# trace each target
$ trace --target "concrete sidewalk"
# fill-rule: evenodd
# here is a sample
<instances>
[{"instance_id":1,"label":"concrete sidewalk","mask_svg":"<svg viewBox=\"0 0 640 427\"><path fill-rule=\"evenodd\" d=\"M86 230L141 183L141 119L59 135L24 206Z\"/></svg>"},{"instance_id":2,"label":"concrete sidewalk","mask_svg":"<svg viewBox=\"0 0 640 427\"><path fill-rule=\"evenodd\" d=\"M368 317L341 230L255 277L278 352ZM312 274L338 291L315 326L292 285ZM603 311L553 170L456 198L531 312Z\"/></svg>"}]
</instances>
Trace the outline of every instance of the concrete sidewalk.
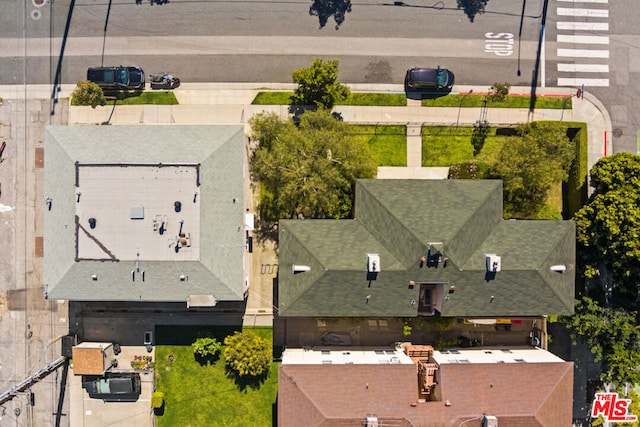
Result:
<instances>
[{"instance_id":1,"label":"concrete sidewalk","mask_svg":"<svg viewBox=\"0 0 640 427\"><path fill-rule=\"evenodd\" d=\"M250 105L258 92L268 90L292 91L296 84L248 83L185 83L174 91L180 105L118 105L114 107L74 107L70 109L69 124L98 124L108 122L113 125L124 124L245 124L256 113L263 111L272 111L285 118L289 115L287 106ZM585 93L583 99L573 97L572 110L558 110L538 109L530 114L529 109L491 108L487 110L486 120L493 125L510 125L538 120L575 121L588 123L589 136L589 169L601 157L613 152L608 136L611 132L611 121L608 113L600 101L589 93ZM415 130L420 125L470 126L480 119L481 109L465 107L422 107L419 101L409 100L407 107L393 107L337 106L333 109L340 113L346 122L365 124L406 124ZM350 85L351 91L360 92L403 93L403 85L377 85L356 84ZM576 95L573 88L538 88L536 95L540 97ZM454 93L468 94L472 89L474 94L486 93L488 88L465 86L456 86ZM69 97L74 85L63 85L59 98ZM530 89L526 87L512 87L510 93L528 95ZM34 87L30 89L38 94L50 96L48 87ZM408 149L408 153L418 153L414 142ZM413 133L413 141L420 141L419 134ZM5 96L6 88L0 87L0 96ZM411 154L411 165L416 166L415 156ZM24 96L21 92L14 96Z\"/></svg>"}]
</instances>

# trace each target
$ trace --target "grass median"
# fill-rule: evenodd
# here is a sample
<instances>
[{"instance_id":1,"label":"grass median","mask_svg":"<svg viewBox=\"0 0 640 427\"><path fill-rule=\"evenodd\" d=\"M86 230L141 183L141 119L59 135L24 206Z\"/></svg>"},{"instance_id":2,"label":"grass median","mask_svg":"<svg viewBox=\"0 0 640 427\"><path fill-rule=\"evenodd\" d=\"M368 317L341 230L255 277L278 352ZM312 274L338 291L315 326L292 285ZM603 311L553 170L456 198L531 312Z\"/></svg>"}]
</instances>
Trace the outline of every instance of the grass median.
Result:
<instances>
[{"instance_id":1,"label":"grass median","mask_svg":"<svg viewBox=\"0 0 640 427\"><path fill-rule=\"evenodd\" d=\"M347 100L335 104L337 105L376 106L407 106L407 96L403 93L352 93ZM487 95L463 94L450 94L434 98L422 99L421 105L427 107L481 108ZM251 103L255 105L291 105L291 98L293 92L266 92L259 92ZM535 102L535 108L542 109L572 109L572 100L570 96L557 96L537 96ZM502 102L488 102L488 108L530 108L531 97L522 95L509 96Z\"/></svg>"}]
</instances>

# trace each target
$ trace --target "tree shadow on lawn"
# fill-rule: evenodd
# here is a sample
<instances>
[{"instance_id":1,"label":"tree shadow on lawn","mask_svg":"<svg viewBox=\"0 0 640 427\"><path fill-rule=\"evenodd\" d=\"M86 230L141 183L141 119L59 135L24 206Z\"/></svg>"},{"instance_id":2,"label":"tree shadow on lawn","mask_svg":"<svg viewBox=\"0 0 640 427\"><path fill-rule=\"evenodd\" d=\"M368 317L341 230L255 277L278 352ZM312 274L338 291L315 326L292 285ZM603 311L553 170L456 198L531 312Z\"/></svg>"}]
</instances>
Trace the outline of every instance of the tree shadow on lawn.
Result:
<instances>
[{"instance_id":1,"label":"tree shadow on lawn","mask_svg":"<svg viewBox=\"0 0 640 427\"><path fill-rule=\"evenodd\" d=\"M201 366L215 365L215 364L219 359L220 361L221 352L219 352L214 355L212 355L202 356L195 353L194 354L194 358L197 363Z\"/></svg>"},{"instance_id":2,"label":"tree shadow on lawn","mask_svg":"<svg viewBox=\"0 0 640 427\"><path fill-rule=\"evenodd\" d=\"M252 376L248 375L244 376L239 375L237 372L231 369L227 366L225 370L226 377L234 382L240 391L246 392L247 388L254 390L259 390L261 386L265 383L267 379L269 374L269 370L266 370L263 374L256 376Z\"/></svg>"}]
</instances>

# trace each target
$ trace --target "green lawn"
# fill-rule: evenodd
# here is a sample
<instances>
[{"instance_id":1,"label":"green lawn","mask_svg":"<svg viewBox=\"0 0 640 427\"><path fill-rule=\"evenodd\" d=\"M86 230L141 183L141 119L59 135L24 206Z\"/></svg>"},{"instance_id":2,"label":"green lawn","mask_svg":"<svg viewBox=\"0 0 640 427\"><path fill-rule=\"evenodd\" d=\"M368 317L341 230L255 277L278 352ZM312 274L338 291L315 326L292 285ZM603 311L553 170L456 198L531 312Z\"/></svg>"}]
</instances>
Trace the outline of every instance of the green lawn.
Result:
<instances>
[{"instance_id":1,"label":"green lawn","mask_svg":"<svg viewBox=\"0 0 640 427\"><path fill-rule=\"evenodd\" d=\"M353 129L357 132L356 136L364 138L376 157L379 166L407 166L406 126L385 126L363 125L354 125Z\"/></svg>"},{"instance_id":2,"label":"green lawn","mask_svg":"<svg viewBox=\"0 0 640 427\"><path fill-rule=\"evenodd\" d=\"M470 161L474 159L471 141L473 127L433 126L423 126L422 131L422 165L430 167L433 166L448 166ZM502 145L506 137L502 136L496 136L496 128L491 128L490 132L480 153L475 159L487 163L494 163Z\"/></svg>"},{"instance_id":3,"label":"green lawn","mask_svg":"<svg viewBox=\"0 0 640 427\"><path fill-rule=\"evenodd\" d=\"M167 105L177 105L178 103L177 99L172 91L162 91L148 92L135 92L121 93L114 96L123 97L123 99L117 99L117 105L137 105L144 104ZM113 100L109 100L106 105L113 105L114 101ZM109 96L106 92L104 96Z\"/></svg>"},{"instance_id":4,"label":"green lawn","mask_svg":"<svg viewBox=\"0 0 640 427\"><path fill-rule=\"evenodd\" d=\"M480 153L474 159L473 148L471 142L473 127L435 126L423 126L422 131L422 166L449 166L474 160L489 164L495 163L501 147L507 140L510 128L491 128ZM562 212L565 219L570 219L573 215L587 200L586 181L588 172L587 159L588 142L587 137L587 129L585 123L565 122L570 136L575 142L577 159L569 175L569 181L565 184L558 183L548 194L547 205L551 206Z\"/></svg>"},{"instance_id":5,"label":"green lawn","mask_svg":"<svg viewBox=\"0 0 640 427\"><path fill-rule=\"evenodd\" d=\"M480 95L468 94L458 95L452 94L431 99L422 99L422 106L433 107L456 107L454 108L482 107L486 95ZM536 96L535 108L540 109L572 109L572 100L570 96ZM504 102L488 102L488 108L529 108L531 99L529 96L515 95L517 96L507 96Z\"/></svg>"},{"instance_id":6,"label":"green lawn","mask_svg":"<svg viewBox=\"0 0 640 427\"><path fill-rule=\"evenodd\" d=\"M156 350L156 390L164 392L165 396L164 414L156 417L158 427L259 426L270 426L276 418L274 414L277 391L277 371L278 363L272 363L269 374L264 382L255 386L251 385L246 386L238 385L226 374L224 361L222 357L213 365L201 366L195 359L190 345L157 345ZM254 328L254 332L272 342L272 328ZM172 363L168 358L170 354L174 356ZM221 338L216 334L217 339L221 342Z\"/></svg>"},{"instance_id":7,"label":"green lawn","mask_svg":"<svg viewBox=\"0 0 640 427\"><path fill-rule=\"evenodd\" d=\"M342 102L337 102L336 105L348 105L371 106L407 106L406 94L402 93L352 93L348 99ZM252 102L255 105L291 105L290 98L294 92L259 92Z\"/></svg>"},{"instance_id":8,"label":"green lawn","mask_svg":"<svg viewBox=\"0 0 640 427\"><path fill-rule=\"evenodd\" d=\"M338 105L383 106L407 106L407 99L405 93L352 93L348 100L335 104ZM430 107L453 107L458 108L473 107L477 108L482 106L486 95L466 95L450 94L438 98L422 100L422 105ZM259 92L251 103L255 105L290 105L290 98L294 92ZM571 96L537 96L535 108L542 109L572 109L572 103ZM518 95L516 96L508 96L504 102L491 102L487 105L491 108L529 108L531 97Z\"/></svg>"}]
</instances>

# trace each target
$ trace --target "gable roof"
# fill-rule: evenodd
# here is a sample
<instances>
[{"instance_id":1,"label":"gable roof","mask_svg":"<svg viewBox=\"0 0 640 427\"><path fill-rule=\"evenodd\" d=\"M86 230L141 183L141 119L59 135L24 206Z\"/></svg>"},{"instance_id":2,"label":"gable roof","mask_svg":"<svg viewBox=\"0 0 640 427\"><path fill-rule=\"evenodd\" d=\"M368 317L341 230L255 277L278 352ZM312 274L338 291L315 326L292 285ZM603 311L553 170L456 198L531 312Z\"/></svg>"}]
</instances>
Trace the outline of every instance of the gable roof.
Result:
<instances>
[{"instance_id":1,"label":"gable roof","mask_svg":"<svg viewBox=\"0 0 640 427\"><path fill-rule=\"evenodd\" d=\"M243 299L244 285L244 132L241 126L53 126L45 128L45 196L50 203L44 214L44 281L47 298L89 301L110 300L187 302L191 296L208 296L210 301L238 301ZM159 218L169 223L158 232L155 221ZM93 230L87 222L88 216L97 220ZM179 232L186 236L178 245ZM181 208L174 206L174 200L182 203Z\"/></svg>"},{"instance_id":2,"label":"gable roof","mask_svg":"<svg viewBox=\"0 0 640 427\"><path fill-rule=\"evenodd\" d=\"M361 426L368 415L375 415L383 425L429 426L454 427L467 420L477 419L477 427L483 414L496 416L500 424L529 426L570 425L572 417L573 363L558 361L524 363L447 363L439 365L437 383L441 390L437 400L411 405L419 400L416 365L394 364L318 364L313 365L283 364L279 366L278 418L280 426L298 425L302 419L308 426Z\"/></svg>"},{"instance_id":3,"label":"gable roof","mask_svg":"<svg viewBox=\"0 0 640 427\"><path fill-rule=\"evenodd\" d=\"M279 312L280 316L375 317L417 317L420 286L409 286L410 280L420 284L437 284L445 291L455 284L455 292L444 297L440 309L443 316L537 316L545 314L573 314L575 255L575 224L571 221L506 221L502 219L502 182L497 180L358 180L356 184L355 215L354 220L281 220L279 235ZM436 268L421 267L419 259L427 254L430 247L438 250L447 261ZM493 277L487 275L486 254L495 254L501 257L501 271ZM367 273L367 254L377 254L381 258L379 271L372 275ZM307 265L311 270L302 274L293 274L292 265ZM551 271L552 265L564 265L567 270L563 274Z\"/></svg>"}]
</instances>

